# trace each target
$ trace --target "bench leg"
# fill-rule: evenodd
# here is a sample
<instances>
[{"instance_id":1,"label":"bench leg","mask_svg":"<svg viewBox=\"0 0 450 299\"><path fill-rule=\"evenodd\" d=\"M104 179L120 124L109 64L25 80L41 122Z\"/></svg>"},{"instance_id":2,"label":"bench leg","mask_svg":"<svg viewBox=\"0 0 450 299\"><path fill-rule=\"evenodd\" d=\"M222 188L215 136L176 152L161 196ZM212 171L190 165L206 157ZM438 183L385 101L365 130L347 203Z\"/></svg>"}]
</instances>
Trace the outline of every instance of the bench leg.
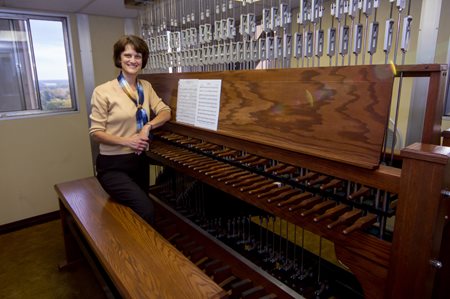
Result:
<instances>
[{"instance_id":1,"label":"bench leg","mask_svg":"<svg viewBox=\"0 0 450 299\"><path fill-rule=\"evenodd\" d=\"M71 217L67 210L59 199L60 213L65 250L66 255L66 259L58 264L59 271L68 269L76 264L82 260L82 256L76 240L71 231L69 226L69 222Z\"/></svg>"}]
</instances>

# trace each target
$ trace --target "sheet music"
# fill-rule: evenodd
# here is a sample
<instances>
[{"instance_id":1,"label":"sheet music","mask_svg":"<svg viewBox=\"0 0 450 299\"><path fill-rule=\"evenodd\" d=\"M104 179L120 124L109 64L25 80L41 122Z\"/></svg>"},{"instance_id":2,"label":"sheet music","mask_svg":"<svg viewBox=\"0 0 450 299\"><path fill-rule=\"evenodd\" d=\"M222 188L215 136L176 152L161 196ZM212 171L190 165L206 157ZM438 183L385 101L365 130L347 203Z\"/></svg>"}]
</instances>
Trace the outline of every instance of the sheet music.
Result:
<instances>
[{"instance_id":1,"label":"sheet music","mask_svg":"<svg viewBox=\"0 0 450 299\"><path fill-rule=\"evenodd\" d=\"M220 105L221 84L221 80L209 80L187 79L180 79L178 83L178 95L177 102L176 121L212 130L217 130Z\"/></svg>"},{"instance_id":2,"label":"sheet music","mask_svg":"<svg viewBox=\"0 0 450 299\"><path fill-rule=\"evenodd\" d=\"M220 106L221 80L199 80L198 92L197 113L195 125L196 126L217 131Z\"/></svg>"},{"instance_id":3,"label":"sheet music","mask_svg":"<svg viewBox=\"0 0 450 299\"><path fill-rule=\"evenodd\" d=\"M195 122L197 110L197 104L199 80L197 79L180 79L178 83L177 107L176 110L176 121L192 125L195 125Z\"/></svg>"}]
</instances>

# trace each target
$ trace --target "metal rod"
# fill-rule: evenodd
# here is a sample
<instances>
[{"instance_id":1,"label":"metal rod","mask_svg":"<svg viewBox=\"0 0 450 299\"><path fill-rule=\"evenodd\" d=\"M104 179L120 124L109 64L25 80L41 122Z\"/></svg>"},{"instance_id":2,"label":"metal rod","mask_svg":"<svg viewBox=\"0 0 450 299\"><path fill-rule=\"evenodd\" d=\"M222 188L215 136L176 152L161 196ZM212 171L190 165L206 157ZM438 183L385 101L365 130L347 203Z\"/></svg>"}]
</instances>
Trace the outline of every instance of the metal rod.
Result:
<instances>
[{"instance_id":1,"label":"metal rod","mask_svg":"<svg viewBox=\"0 0 450 299\"><path fill-rule=\"evenodd\" d=\"M396 139L396 135L398 119L400 102L401 95L401 91L403 78L403 72L400 73L399 85L398 90L396 107L395 114L394 127L392 140L391 147L391 156L390 165L392 165L394 154L394 150Z\"/></svg>"}]
</instances>

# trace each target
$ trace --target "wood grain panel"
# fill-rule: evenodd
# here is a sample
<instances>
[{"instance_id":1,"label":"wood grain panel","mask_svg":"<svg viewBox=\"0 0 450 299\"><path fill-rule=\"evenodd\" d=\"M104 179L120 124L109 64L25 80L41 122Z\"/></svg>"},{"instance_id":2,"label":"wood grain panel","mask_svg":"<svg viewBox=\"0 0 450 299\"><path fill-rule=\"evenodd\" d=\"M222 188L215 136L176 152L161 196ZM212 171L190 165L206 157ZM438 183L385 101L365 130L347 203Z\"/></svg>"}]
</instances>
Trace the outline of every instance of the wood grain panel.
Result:
<instances>
[{"instance_id":1,"label":"wood grain panel","mask_svg":"<svg viewBox=\"0 0 450 299\"><path fill-rule=\"evenodd\" d=\"M176 100L178 80L190 78L203 79L222 79L222 89L218 131L217 133L283 149L372 169L378 167L384 134L388 118L394 76L388 65L371 66L335 67L302 69L289 69L242 71L234 71L215 73L147 74L141 77L151 82L159 95L168 102L173 109L174 121L176 118Z\"/></svg>"},{"instance_id":2,"label":"wood grain panel","mask_svg":"<svg viewBox=\"0 0 450 299\"><path fill-rule=\"evenodd\" d=\"M77 224L106 271L124 298L220 298L224 295L224 291L161 236L130 209L112 201L101 187L96 179L92 177L56 185L55 188L61 201L65 207L73 216Z\"/></svg>"}]
</instances>

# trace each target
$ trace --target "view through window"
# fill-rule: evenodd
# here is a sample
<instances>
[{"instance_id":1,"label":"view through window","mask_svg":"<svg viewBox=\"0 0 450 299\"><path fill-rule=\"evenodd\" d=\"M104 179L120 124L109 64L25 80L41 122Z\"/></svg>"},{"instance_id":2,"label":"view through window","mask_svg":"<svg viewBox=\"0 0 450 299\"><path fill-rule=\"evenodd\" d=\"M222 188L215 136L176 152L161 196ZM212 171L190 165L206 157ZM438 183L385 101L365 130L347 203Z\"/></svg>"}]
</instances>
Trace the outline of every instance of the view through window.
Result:
<instances>
[{"instance_id":1,"label":"view through window","mask_svg":"<svg viewBox=\"0 0 450 299\"><path fill-rule=\"evenodd\" d=\"M70 57L70 48L67 31L67 19L63 17L18 15L1 13L0 18L0 92L2 96L0 103L0 117L4 117L55 112L72 111L76 109L74 93L73 78Z\"/></svg>"}]
</instances>

